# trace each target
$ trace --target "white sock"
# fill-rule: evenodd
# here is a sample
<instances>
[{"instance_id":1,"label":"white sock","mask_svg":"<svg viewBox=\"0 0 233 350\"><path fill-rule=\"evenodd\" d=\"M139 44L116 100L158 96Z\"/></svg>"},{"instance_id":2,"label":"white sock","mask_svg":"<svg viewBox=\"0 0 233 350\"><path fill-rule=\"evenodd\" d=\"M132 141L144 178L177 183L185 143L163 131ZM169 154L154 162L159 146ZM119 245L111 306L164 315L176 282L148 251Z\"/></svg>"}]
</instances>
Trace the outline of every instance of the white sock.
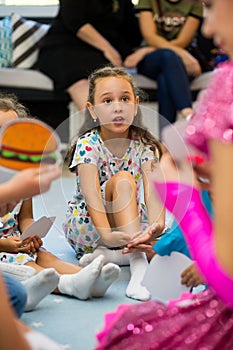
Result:
<instances>
[{"instance_id":1,"label":"white sock","mask_svg":"<svg viewBox=\"0 0 233 350\"><path fill-rule=\"evenodd\" d=\"M151 296L149 292L145 287L141 285L141 282L143 278L148 265L148 262L145 253L138 252L134 252L129 254L130 268L131 276L130 281L127 287L126 292L126 296L133 299L144 301L149 300Z\"/></svg>"},{"instance_id":2,"label":"white sock","mask_svg":"<svg viewBox=\"0 0 233 350\"><path fill-rule=\"evenodd\" d=\"M26 289L28 294L27 302L25 311L30 311L35 308L40 301L49 294L57 287L59 280L59 275L54 268L48 268L41 271L32 277L22 282Z\"/></svg>"},{"instance_id":3,"label":"white sock","mask_svg":"<svg viewBox=\"0 0 233 350\"><path fill-rule=\"evenodd\" d=\"M41 333L38 332L30 329L30 330L24 333L24 337L25 337L30 346L30 349L39 350L60 350L64 349L64 347Z\"/></svg>"},{"instance_id":4,"label":"white sock","mask_svg":"<svg viewBox=\"0 0 233 350\"><path fill-rule=\"evenodd\" d=\"M82 300L86 300L92 296L92 290L96 280L99 275L104 263L104 256L100 255L89 265L85 267L77 273L71 274L61 275L58 286L59 291L63 294L75 297Z\"/></svg>"},{"instance_id":5,"label":"white sock","mask_svg":"<svg viewBox=\"0 0 233 350\"><path fill-rule=\"evenodd\" d=\"M21 281L27 280L29 278L36 274L36 270L33 267L25 265L19 265L12 263L10 263L0 262L0 270L3 272L5 272L12 275L12 276Z\"/></svg>"},{"instance_id":6,"label":"white sock","mask_svg":"<svg viewBox=\"0 0 233 350\"><path fill-rule=\"evenodd\" d=\"M107 248L107 247L100 246L95 249L93 253L85 254L79 261L80 266L86 266L92 262L97 256L102 255L104 256L104 264L109 263L113 263L118 265L121 266L129 265L129 256L127 255L123 255L122 253L122 249L120 250L112 250Z\"/></svg>"},{"instance_id":7,"label":"white sock","mask_svg":"<svg viewBox=\"0 0 233 350\"><path fill-rule=\"evenodd\" d=\"M102 297L113 282L119 277L120 272L120 268L118 265L111 263L106 264L108 265L104 265L93 287L92 294L93 297Z\"/></svg>"}]
</instances>

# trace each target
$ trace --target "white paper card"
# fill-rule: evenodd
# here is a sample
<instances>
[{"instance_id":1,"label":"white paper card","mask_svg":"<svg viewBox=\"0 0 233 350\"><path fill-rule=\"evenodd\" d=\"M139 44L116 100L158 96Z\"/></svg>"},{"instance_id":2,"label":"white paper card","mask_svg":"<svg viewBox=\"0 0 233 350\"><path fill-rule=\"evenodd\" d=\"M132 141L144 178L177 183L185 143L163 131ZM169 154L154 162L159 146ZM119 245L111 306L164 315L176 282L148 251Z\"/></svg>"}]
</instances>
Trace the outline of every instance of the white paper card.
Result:
<instances>
[{"instance_id":1,"label":"white paper card","mask_svg":"<svg viewBox=\"0 0 233 350\"><path fill-rule=\"evenodd\" d=\"M194 262L191 259L184 255L180 253L176 252L172 252L171 256L163 256L155 255L151 261L147 269L143 279L142 283L148 290L154 298L164 302L166 302L171 299L178 299L181 293L186 292L191 289L181 284L181 273L189 266Z\"/></svg>"},{"instance_id":2,"label":"white paper card","mask_svg":"<svg viewBox=\"0 0 233 350\"><path fill-rule=\"evenodd\" d=\"M55 216L53 217L46 217L44 216L42 217L36 221L25 230L20 237L22 241L23 240L26 239L26 238L35 236L36 235L41 238L45 237L48 232L53 224L56 218Z\"/></svg>"}]
</instances>

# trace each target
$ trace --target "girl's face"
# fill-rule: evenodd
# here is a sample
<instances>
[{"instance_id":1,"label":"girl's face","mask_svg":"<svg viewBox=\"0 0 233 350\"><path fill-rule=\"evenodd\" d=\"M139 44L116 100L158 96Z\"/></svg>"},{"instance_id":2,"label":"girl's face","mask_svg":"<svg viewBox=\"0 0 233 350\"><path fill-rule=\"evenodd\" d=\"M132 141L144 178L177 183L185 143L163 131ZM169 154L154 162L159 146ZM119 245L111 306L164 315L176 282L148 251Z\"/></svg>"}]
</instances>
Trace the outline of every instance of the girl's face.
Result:
<instances>
[{"instance_id":1,"label":"girl's face","mask_svg":"<svg viewBox=\"0 0 233 350\"><path fill-rule=\"evenodd\" d=\"M16 112L12 110L6 111L1 111L0 109L0 128L5 124L8 122L12 121L13 120L18 119L18 116Z\"/></svg>"},{"instance_id":2,"label":"girl's face","mask_svg":"<svg viewBox=\"0 0 233 350\"><path fill-rule=\"evenodd\" d=\"M208 37L213 37L215 43L218 47L222 48L223 51L230 56L230 59L233 59L233 21L232 17L233 13L233 0L204 0L205 10L205 16L204 23L202 29L204 35Z\"/></svg>"},{"instance_id":3,"label":"girl's face","mask_svg":"<svg viewBox=\"0 0 233 350\"><path fill-rule=\"evenodd\" d=\"M96 82L94 101L94 106L90 102L86 103L93 118L94 119L98 118L100 123L101 135L103 140L118 137L128 137L129 126L132 124L137 111L139 99L138 97L135 98L131 84L125 78L119 77L105 77L103 78L99 78Z\"/></svg>"}]
</instances>

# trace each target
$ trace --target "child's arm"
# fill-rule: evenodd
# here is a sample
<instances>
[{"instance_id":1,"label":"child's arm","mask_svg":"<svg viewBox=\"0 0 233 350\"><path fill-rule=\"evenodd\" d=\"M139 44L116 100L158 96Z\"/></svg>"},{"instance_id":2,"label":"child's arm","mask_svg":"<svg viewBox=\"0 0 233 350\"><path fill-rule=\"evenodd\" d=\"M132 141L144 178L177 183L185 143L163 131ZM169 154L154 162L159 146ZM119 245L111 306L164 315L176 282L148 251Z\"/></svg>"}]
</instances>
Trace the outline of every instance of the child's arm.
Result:
<instances>
[{"instance_id":1,"label":"child's arm","mask_svg":"<svg viewBox=\"0 0 233 350\"><path fill-rule=\"evenodd\" d=\"M25 338L24 339L24 334L22 330L20 325L16 319L12 309L9 304L9 300L2 276L0 274L0 296L1 294L0 301L0 349L10 350L18 348L24 350L30 350L31 347L28 344Z\"/></svg>"},{"instance_id":2,"label":"child's arm","mask_svg":"<svg viewBox=\"0 0 233 350\"><path fill-rule=\"evenodd\" d=\"M50 188L51 182L61 176L61 170L58 166L52 165L43 165L40 169L34 168L26 169L19 172L11 178L12 179L5 183L0 185L0 203L9 203L13 201L19 201L25 198L31 197L40 193L46 192Z\"/></svg>"},{"instance_id":3,"label":"child's arm","mask_svg":"<svg viewBox=\"0 0 233 350\"><path fill-rule=\"evenodd\" d=\"M32 204L32 199L30 198L31 199L24 200L19 213L18 218L18 225L21 232L23 232L34 222Z\"/></svg>"},{"instance_id":4,"label":"child's arm","mask_svg":"<svg viewBox=\"0 0 233 350\"><path fill-rule=\"evenodd\" d=\"M123 246L128 243L130 239L129 235L123 232L119 231L112 231L107 215L102 198L100 185L99 180L97 167L92 164L78 164L78 171L80 180L81 192L85 195L85 199L88 209L90 215L93 223L97 230L101 238L101 244L111 247L119 246Z\"/></svg>"},{"instance_id":5,"label":"child's arm","mask_svg":"<svg viewBox=\"0 0 233 350\"><path fill-rule=\"evenodd\" d=\"M0 252L16 253L20 252L29 253L31 252L30 244L26 242L21 241L19 237L10 237L6 238L1 238L0 241Z\"/></svg>"}]
</instances>

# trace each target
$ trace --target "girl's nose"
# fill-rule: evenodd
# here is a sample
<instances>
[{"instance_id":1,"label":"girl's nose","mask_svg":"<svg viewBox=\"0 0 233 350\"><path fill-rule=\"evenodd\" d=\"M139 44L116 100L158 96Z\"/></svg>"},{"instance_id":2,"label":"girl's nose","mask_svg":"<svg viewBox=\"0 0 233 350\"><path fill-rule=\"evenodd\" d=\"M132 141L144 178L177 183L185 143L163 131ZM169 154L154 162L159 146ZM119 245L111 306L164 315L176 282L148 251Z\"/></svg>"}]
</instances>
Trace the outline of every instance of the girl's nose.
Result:
<instances>
[{"instance_id":1,"label":"girl's nose","mask_svg":"<svg viewBox=\"0 0 233 350\"><path fill-rule=\"evenodd\" d=\"M122 110L122 102L114 102L114 111L118 112Z\"/></svg>"},{"instance_id":2,"label":"girl's nose","mask_svg":"<svg viewBox=\"0 0 233 350\"><path fill-rule=\"evenodd\" d=\"M202 30L203 35L208 38L212 38L214 35L214 27L212 21L211 15L207 14L204 19L201 30Z\"/></svg>"}]
</instances>

